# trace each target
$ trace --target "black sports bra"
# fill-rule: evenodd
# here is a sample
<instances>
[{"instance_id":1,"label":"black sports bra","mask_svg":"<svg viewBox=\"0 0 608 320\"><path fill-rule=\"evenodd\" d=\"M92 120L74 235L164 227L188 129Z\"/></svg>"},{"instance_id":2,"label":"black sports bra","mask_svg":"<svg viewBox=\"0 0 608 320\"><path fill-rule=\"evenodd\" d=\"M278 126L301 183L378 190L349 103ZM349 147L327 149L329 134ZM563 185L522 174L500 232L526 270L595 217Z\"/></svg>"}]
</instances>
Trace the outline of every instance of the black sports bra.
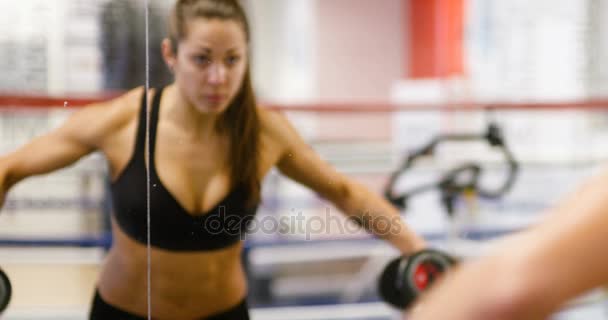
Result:
<instances>
[{"instance_id":1,"label":"black sports bra","mask_svg":"<svg viewBox=\"0 0 608 320\"><path fill-rule=\"evenodd\" d=\"M150 240L151 246L176 251L196 251L220 249L231 245L243 239L249 223L254 217L258 206L251 208L245 206L245 193L238 187L228 193L215 207L204 213L195 215L189 214L163 185L157 174L155 163L155 145L160 103L163 87L154 95L150 117ZM111 186L111 190L115 217L122 230L133 239L141 243L147 243L147 208L145 155L147 94L144 94L139 115L135 146L131 159L122 173Z\"/></svg>"}]
</instances>

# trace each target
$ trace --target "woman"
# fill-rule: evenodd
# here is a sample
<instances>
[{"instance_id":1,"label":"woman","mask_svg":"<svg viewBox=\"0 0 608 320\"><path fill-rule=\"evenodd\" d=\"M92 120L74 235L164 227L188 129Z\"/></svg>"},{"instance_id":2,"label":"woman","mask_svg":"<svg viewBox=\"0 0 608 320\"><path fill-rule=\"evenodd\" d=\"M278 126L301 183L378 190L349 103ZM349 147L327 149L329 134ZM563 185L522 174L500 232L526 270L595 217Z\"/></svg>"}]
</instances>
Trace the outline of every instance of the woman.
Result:
<instances>
[{"instance_id":1,"label":"woman","mask_svg":"<svg viewBox=\"0 0 608 320\"><path fill-rule=\"evenodd\" d=\"M416 320L446 319L461 320L483 320L487 319L504 320L517 319L526 320L547 319L571 300L588 291L608 284L608 257L605 253L608 240L608 169L587 181L579 190L568 197L547 216L543 222L529 229L501 240L493 252L475 261L463 265L449 274L421 300L407 319Z\"/></svg>"},{"instance_id":2,"label":"woman","mask_svg":"<svg viewBox=\"0 0 608 320\"><path fill-rule=\"evenodd\" d=\"M99 150L107 157L113 181L112 186L115 213L112 222L114 242L102 269L90 319L141 319L148 314L147 277L147 210L150 209L151 315L156 319L248 319L246 282L240 261L242 246L238 233L227 229L209 230L207 220L220 215L239 216L245 223L252 218L260 198L260 181L274 165L285 175L321 194L358 222L380 217L392 223L388 234L386 225L370 223L370 231L384 238L405 254L424 248L424 242L397 219L399 213L380 197L335 171L318 157L281 115L257 107L252 88L249 70L249 28L242 8L234 0L180 0L175 4L170 23L170 37L162 42L163 57L175 76L174 84L145 94L140 87L112 101L89 106L77 112L60 128L35 140L0 160L1 195L12 185L30 175L46 173L68 165L90 152ZM146 196L146 165L150 168L150 206ZM151 99L150 128L146 127L145 102ZM149 157L146 157L146 131L149 135Z\"/></svg>"}]
</instances>

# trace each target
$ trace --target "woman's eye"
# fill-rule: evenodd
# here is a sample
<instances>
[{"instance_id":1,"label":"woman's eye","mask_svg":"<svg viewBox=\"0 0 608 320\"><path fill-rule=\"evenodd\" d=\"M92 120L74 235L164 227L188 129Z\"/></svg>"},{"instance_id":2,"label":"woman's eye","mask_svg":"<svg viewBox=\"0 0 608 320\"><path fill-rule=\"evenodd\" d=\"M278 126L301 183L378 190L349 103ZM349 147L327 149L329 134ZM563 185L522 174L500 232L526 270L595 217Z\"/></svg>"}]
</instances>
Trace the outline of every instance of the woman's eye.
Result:
<instances>
[{"instance_id":1,"label":"woman's eye","mask_svg":"<svg viewBox=\"0 0 608 320\"><path fill-rule=\"evenodd\" d=\"M199 64L200 65L205 65L209 63L210 61L210 59L206 56L195 56L194 59L195 63Z\"/></svg>"},{"instance_id":2,"label":"woman's eye","mask_svg":"<svg viewBox=\"0 0 608 320\"><path fill-rule=\"evenodd\" d=\"M240 57L236 56L231 56L226 59L227 64L229 65L233 65L237 63L238 61L239 63Z\"/></svg>"}]
</instances>

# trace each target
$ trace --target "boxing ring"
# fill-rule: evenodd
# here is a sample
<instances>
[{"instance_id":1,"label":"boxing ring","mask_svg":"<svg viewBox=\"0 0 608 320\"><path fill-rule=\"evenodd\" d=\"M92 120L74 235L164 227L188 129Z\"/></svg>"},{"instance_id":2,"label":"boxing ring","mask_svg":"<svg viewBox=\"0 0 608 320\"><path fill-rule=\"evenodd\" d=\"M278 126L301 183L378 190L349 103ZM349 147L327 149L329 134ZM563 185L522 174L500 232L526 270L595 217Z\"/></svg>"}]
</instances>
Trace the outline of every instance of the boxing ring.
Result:
<instances>
[{"instance_id":1,"label":"boxing ring","mask_svg":"<svg viewBox=\"0 0 608 320\"><path fill-rule=\"evenodd\" d=\"M508 193L497 199L484 199L466 192L456 193L454 215L448 217L435 189L412 197L403 211L403 218L433 245L465 259L472 259L483 254L500 237L525 228L543 218L542 212L575 187L577 182L594 173L608 158L608 145L600 142L608 137L608 99L564 102L506 103L474 103L378 105L264 105L287 115L304 138L323 158L339 170L380 193L405 156L439 134L483 132L490 121L499 125L519 165L518 175ZM303 319L396 319L400 313L379 300L376 290L377 277L385 263L398 253L392 248L350 224L327 202L272 170L263 182L263 201L257 217L258 227L247 236L244 256L250 281L253 319ZM108 195L108 181L104 158L94 153L73 166L47 176L30 178L11 190L0 215L0 261L14 283L14 299L2 319L82 319L87 311L99 265L112 241L107 220L112 210ZM7 152L35 136L51 129L77 108L92 102L106 100L116 94L88 97L0 96L0 119L1 151ZM417 184L432 181L463 162L474 161L483 166L490 185L504 178L505 165L501 155L482 143L454 142L442 147L431 157L422 160L405 182L396 184L396 189L409 189L408 183ZM593 292L571 304L563 313L563 319L571 319L571 313L589 312L588 305L603 306L604 295L600 292ZM302 221L301 229L279 221ZM65 291L62 297L52 295L56 287Z\"/></svg>"}]
</instances>

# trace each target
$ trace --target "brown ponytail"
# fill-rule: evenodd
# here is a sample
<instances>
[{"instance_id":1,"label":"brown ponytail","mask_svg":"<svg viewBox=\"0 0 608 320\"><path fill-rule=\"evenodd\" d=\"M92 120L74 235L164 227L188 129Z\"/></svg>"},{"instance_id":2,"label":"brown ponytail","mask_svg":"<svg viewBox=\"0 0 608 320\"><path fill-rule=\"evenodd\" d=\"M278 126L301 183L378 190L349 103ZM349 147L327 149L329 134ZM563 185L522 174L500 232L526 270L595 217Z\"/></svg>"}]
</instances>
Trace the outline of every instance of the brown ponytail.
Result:
<instances>
[{"instance_id":1,"label":"brown ponytail","mask_svg":"<svg viewBox=\"0 0 608 320\"><path fill-rule=\"evenodd\" d=\"M237 94L220 119L219 128L222 132L226 132L230 140L229 158L232 187L242 187L247 196L246 204L252 206L258 203L260 199L260 177L258 176L260 123L257 112L256 100L252 86L249 66L248 65L243 81ZM231 20L238 22L242 27L248 42L250 38L250 30L244 10L236 0L178 0L175 5L169 21L169 33L174 53L177 53L179 41L186 37L186 22L196 18Z\"/></svg>"}]
</instances>

